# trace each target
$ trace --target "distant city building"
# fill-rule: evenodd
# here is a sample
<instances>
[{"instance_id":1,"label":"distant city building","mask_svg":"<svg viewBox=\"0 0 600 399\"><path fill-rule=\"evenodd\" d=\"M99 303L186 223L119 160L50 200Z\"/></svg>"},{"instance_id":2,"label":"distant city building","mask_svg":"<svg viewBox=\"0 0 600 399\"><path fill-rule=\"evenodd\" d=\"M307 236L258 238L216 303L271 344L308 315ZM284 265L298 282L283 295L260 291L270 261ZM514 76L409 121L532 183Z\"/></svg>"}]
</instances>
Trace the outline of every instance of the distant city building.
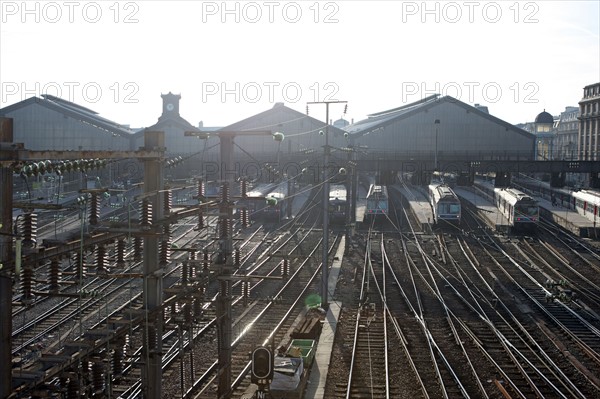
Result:
<instances>
[{"instance_id":1,"label":"distant city building","mask_svg":"<svg viewBox=\"0 0 600 399\"><path fill-rule=\"evenodd\" d=\"M600 132L600 82L585 87L583 97L579 104L579 109L580 113L579 118L580 123L579 125L578 146L579 160L599 160L599 143L598 143Z\"/></svg>"},{"instance_id":2,"label":"distant city building","mask_svg":"<svg viewBox=\"0 0 600 399\"><path fill-rule=\"evenodd\" d=\"M577 148L579 129L579 122L578 118L579 114L579 107L571 106L567 106L564 111L560 114L557 125L555 129L555 135L553 144L554 152L554 159L561 160L573 160L577 159Z\"/></svg>"},{"instance_id":3,"label":"distant city building","mask_svg":"<svg viewBox=\"0 0 600 399\"><path fill-rule=\"evenodd\" d=\"M342 129L350 124L350 122L342 118L340 118L333 123L333 126L337 128Z\"/></svg>"},{"instance_id":4,"label":"distant city building","mask_svg":"<svg viewBox=\"0 0 600 399\"><path fill-rule=\"evenodd\" d=\"M549 160L554 159L554 141L556 126L558 125L559 117L555 117L544 110L539 114L537 115L534 121L515 125L518 127L535 135L536 136L535 153L535 160Z\"/></svg>"}]
</instances>

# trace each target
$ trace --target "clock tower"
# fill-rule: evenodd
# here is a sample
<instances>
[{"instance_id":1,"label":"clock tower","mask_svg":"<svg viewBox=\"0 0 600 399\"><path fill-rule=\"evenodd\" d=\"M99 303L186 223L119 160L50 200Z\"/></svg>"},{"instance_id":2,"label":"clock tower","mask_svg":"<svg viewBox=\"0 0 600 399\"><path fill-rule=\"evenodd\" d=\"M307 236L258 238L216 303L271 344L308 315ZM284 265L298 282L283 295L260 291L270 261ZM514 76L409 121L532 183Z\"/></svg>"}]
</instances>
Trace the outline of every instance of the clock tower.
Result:
<instances>
[{"instance_id":1,"label":"clock tower","mask_svg":"<svg viewBox=\"0 0 600 399\"><path fill-rule=\"evenodd\" d=\"M168 116L179 116L179 102L181 98L181 95L175 95L170 92L167 94L161 94L163 101L163 113L161 118L164 118Z\"/></svg>"}]
</instances>

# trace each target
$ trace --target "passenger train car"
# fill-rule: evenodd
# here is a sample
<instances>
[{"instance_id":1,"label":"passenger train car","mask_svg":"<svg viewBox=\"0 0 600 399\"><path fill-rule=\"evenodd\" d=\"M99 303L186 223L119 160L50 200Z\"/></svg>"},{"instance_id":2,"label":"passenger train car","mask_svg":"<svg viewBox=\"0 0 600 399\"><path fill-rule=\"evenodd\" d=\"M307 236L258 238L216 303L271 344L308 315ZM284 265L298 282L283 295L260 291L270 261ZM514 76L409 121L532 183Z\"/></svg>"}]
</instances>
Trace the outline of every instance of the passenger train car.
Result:
<instances>
[{"instance_id":1,"label":"passenger train car","mask_svg":"<svg viewBox=\"0 0 600 399\"><path fill-rule=\"evenodd\" d=\"M535 229L539 220L539 209L538 202L533 198L519 190L512 188L494 188L494 198L496 206L502 212L509 222L510 226L516 229Z\"/></svg>"},{"instance_id":2,"label":"passenger train car","mask_svg":"<svg viewBox=\"0 0 600 399\"><path fill-rule=\"evenodd\" d=\"M288 198L288 181L279 184L266 196L267 200L267 206L263 210L264 218L269 221L279 221L286 216L288 208L291 204Z\"/></svg>"},{"instance_id":3,"label":"passenger train car","mask_svg":"<svg viewBox=\"0 0 600 399\"><path fill-rule=\"evenodd\" d=\"M263 210L267 206L266 199L267 195L277 186L273 183L262 183L264 184L259 184L246 193L246 197L238 202L238 207L245 207L248 211L251 217L255 218L261 215Z\"/></svg>"},{"instance_id":4,"label":"passenger train car","mask_svg":"<svg viewBox=\"0 0 600 399\"><path fill-rule=\"evenodd\" d=\"M447 223L459 224L461 219L461 205L460 201L452 189L447 184L439 182L433 182L428 188L430 202L433 209L434 220L436 224Z\"/></svg>"},{"instance_id":5,"label":"passenger train car","mask_svg":"<svg viewBox=\"0 0 600 399\"><path fill-rule=\"evenodd\" d=\"M330 219L332 223L344 223L346 219L347 195L347 190L345 185L339 184L334 184L330 186L329 192L328 209Z\"/></svg>"},{"instance_id":6,"label":"passenger train car","mask_svg":"<svg viewBox=\"0 0 600 399\"><path fill-rule=\"evenodd\" d=\"M589 220L595 223L599 221L600 217L599 213L600 203L600 192L589 190L582 190L571 193L572 194L577 212L585 217Z\"/></svg>"},{"instance_id":7,"label":"passenger train car","mask_svg":"<svg viewBox=\"0 0 600 399\"><path fill-rule=\"evenodd\" d=\"M387 187L382 185L371 184L367 196L367 204L365 212L365 218L373 218L378 215L384 215L384 216L388 214L388 194Z\"/></svg>"},{"instance_id":8,"label":"passenger train car","mask_svg":"<svg viewBox=\"0 0 600 399\"><path fill-rule=\"evenodd\" d=\"M566 188L561 188L551 187L548 183L542 182L535 182L519 180L519 184L531 190L534 194L552 202L552 205L575 210L590 221L595 223L600 221L600 192L592 190L585 190L573 191Z\"/></svg>"}]
</instances>

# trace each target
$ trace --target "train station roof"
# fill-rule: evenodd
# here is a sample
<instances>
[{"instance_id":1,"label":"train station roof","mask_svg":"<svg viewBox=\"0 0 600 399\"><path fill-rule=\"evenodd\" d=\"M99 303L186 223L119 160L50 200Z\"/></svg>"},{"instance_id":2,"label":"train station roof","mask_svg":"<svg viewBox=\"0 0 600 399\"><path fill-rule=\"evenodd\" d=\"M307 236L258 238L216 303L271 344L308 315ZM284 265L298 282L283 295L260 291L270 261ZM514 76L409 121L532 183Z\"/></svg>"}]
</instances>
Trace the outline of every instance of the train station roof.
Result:
<instances>
[{"instance_id":1,"label":"train station roof","mask_svg":"<svg viewBox=\"0 0 600 399\"><path fill-rule=\"evenodd\" d=\"M434 94L418 101L395 108L371 114L365 119L345 127L344 130L350 134L359 137L397 122L420 113L426 113L435 108L440 106L445 103L451 103L464 109L468 113L472 113L488 120L496 124L501 125L507 129L514 130L521 134L528 134L527 132L480 109L482 107L474 107L450 96L441 96L438 94Z\"/></svg>"},{"instance_id":2,"label":"train station roof","mask_svg":"<svg viewBox=\"0 0 600 399\"><path fill-rule=\"evenodd\" d=\"M49 94L44 94L40 98L35 96L11 105L0 109L0 115L4 116L23 108L35 104L39 105L63 115L106 131L125 137L129 137L135 132L125 126L102 117L96 112L90 109L77 104Z\"/></svg>"},{"instance_id":3,"label":"train station roof","mask_svg":"<svg viewBox=\"0 0 600 399\"><path fill-rule=\"evenodd\" d=\"M286 138L306 134L317 133L324 128L326 124L322 121L288 107L281 103L275 103L273 107L267 110L234 123L221 129L225 131L271 130L273 133L280 132L284 133ZM345 131L334 126L330 125L327 131L335 137L343 136Z\"/></svg>"}]
</instances>

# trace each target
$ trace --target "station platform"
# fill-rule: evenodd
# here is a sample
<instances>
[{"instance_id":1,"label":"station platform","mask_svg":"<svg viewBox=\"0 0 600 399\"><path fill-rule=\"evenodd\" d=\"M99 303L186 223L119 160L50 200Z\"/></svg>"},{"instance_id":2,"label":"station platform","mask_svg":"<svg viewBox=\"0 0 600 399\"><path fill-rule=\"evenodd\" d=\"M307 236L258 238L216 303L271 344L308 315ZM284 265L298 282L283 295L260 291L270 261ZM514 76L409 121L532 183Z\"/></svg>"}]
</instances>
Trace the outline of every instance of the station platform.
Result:
<instances>
[{"instance_id":1,"label":"station platform","mask_svg":"<svg viewBox=\"0 0 600 399\"><path fill-rule=\"evenodd\" d=\"M486 220L489 226L500 232L509 232L510 228L509 222L506 218L497 208L493 203L486 198L484 193L479 192L475 187L454 187L453 189L456 195L471 203L477 210L477 213Z\"/></svg>"},{"instance_id":2,"label":"station platform","mask_svg":"<svg viewBox=\"0 0 600 399\"><path fill-rule=\"evenodd\" d=\"M335 301L335 292L339 274L346 246L345 237L342 237L338 246L334 260L331 266L328 278L328 291L330 296L329 305L323 325L306 389L304 398L318 399L325 398L325 388L333 347L337 326L342 304Z\"/></svg>"},{"instance_id":3,"label":"station platform","mask_svg":"<svg viewBox=\"0 0 600 399\"><path fill-rule=\"evenodd\" d=\"M600 229L591 221L578 213L574 210L565 207L552 205L552 202L540 197L534 197L538 202L540 210L540 216L547 220L550 220L576 235L585 238L600 238Z\"/></svg>"},{"instance_id":4,"label":"station platform","mask_svg":"<svg viewBox=\"0 0 600 399\"><path fill-rule=\"evenodd\" d=\"M430 202L427 194L419 188L414 186L410 188L410 191L401 185L394 185L390 187L400 193L409 204L412 214L417 220L423 231L431 233L434 222L434 217Z\"/></svg>"}]
</instances>

